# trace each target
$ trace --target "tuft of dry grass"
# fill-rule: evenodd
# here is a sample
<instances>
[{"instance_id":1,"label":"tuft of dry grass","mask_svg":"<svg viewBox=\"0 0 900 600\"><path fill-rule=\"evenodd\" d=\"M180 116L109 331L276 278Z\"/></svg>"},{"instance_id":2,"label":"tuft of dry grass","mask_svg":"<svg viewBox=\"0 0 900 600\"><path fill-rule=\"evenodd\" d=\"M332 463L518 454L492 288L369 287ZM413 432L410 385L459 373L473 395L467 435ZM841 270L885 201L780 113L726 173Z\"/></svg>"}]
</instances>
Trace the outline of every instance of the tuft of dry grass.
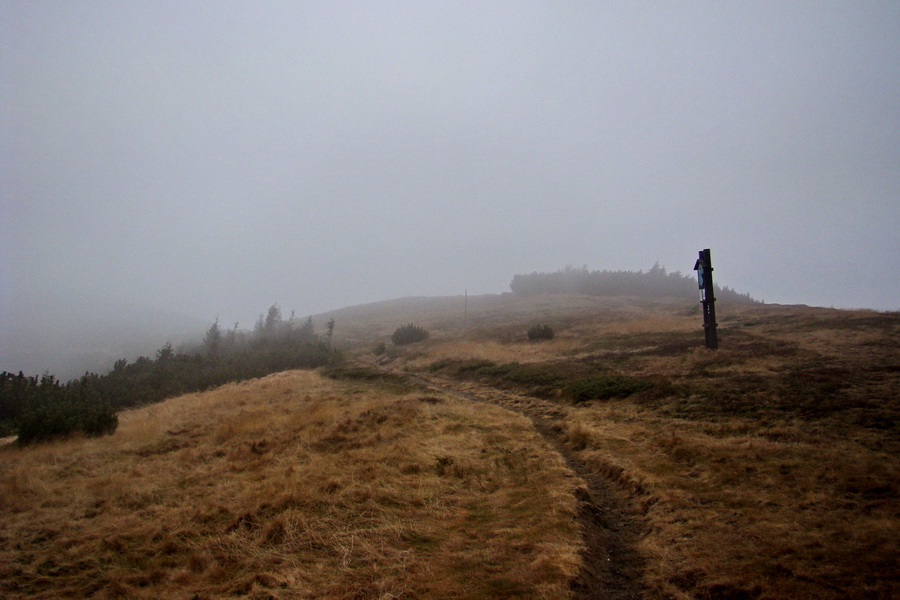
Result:
<instances>
[{"instance_id":1,"label":"tuft of dry grass","mask_svg":"<svg viewBox=\"0 0 900 600\"><path fill-rule=\"evenodd\" d=\"M311 372L294 371L174 399L122 415L118 432L108 438L64 440L41 446L3 449L0 473L0 593L7 598L343 598L569 598L568 583L579 568L580 535L574 517L576 479L525 418L497 407L434 394L426 395L332 381Z\"/></svg>"}]
</instances>

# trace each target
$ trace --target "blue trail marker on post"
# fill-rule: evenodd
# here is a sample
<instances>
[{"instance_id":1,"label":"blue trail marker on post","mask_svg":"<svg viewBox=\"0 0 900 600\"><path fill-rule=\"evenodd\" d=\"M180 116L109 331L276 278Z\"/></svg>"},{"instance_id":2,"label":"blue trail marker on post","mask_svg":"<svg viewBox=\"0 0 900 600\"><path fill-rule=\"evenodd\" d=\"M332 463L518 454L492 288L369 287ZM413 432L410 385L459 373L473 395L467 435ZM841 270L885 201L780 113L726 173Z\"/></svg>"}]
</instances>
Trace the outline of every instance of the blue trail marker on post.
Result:
<instances>
[{"instance_id":1,"label":"blue trail marker on post","mask_svg":"<svg viewBox=\"0 0 900 600\"><path fill-rule=\"evenodd\" d=\"M710 249L704 249L699 252L699 256L693 269L698 272L698 282L701 293L701 302L703 310L706 348L714 350L718 348L717 332L716 326L714 287L712 275L713 267L712 268Z\"/></svg>"}]
</instances>

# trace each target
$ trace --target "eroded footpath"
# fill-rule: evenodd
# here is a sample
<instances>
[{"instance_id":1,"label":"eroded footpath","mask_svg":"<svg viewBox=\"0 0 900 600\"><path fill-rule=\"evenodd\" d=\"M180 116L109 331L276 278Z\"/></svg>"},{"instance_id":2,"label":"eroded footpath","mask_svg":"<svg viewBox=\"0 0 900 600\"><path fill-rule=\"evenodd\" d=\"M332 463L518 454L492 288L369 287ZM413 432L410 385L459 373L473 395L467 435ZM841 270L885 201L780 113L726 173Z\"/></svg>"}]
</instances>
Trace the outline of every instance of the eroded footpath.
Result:
<instances>
[{"instance_id":1,"label":"eroded footpath","mask_svg":"<svg viewBox=\"0 0 900 600\"><path fill-rule=\"evenodd\" d=\"M533 423L536 429L559 453L568 465L585 483L579 490L579 516L585 548L581 573L572 583L573 595L578 600L608 599L613 600L637 599L643 597L643 559L636 549L636 545L644 529L640 511L626 489L604 474L592 471L578 457L576 452L566 444L563 434L564 408L551 401L495 389L491 387L444 378L403 372L398 373L427 388L473 401L492 403L527 416Z\"/></svg>"}]
</instances>

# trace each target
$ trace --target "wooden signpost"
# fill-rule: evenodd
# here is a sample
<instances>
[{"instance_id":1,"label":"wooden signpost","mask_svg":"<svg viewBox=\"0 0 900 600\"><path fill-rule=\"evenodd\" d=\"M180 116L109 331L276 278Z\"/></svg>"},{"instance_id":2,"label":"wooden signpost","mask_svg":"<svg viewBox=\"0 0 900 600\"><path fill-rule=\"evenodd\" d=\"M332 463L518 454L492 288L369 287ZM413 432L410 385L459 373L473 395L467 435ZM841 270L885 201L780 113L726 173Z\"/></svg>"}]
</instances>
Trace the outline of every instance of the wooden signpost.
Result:
<instances>
[{"instance_id":1,"label":"wooden signpost","mask_svg":"<svg viewBox=\"0 0 900 600\"><path fill-rule=\"evenodd\" d=\"M714 350L718 348L717 332L716 326L714 287L712 274L713 270L709 248L699 251L699 256L694 268L698 273L698 282L701 293L701 302L703 309L705 336L706 348Z\"/></svg>"}]
</instances>

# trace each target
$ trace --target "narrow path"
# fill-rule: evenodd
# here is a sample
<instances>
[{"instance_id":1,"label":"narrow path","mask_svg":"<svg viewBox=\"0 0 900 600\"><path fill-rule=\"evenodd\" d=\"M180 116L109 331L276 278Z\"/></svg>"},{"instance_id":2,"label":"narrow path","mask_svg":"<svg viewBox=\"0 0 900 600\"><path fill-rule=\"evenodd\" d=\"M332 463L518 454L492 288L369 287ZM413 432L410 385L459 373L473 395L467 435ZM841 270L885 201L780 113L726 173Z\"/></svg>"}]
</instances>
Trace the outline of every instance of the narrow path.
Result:
<instances>
[{"instance_id":1,"label":"narrow path","mask_svg":"<svg viewBox=\"0 0 900 600\"><path fill-rule=\"evenodd\" d=\"M566 463L585 483L585 488L577 494L580 502L579 515L585 547L582 571L571 584L576 600L629 600L643 598L642 574L644 562L635 547L642 531L641 517L633 507L628 494L614 482L590 470L564 442L562 431L562 422L565 415L562 407L550 401L495 389L487 386L435 377L426 377L405 372L396 372L425 387L472 401L493 403L529 417L537 430L564 459Z\"/></svg>"}]
</instances>

